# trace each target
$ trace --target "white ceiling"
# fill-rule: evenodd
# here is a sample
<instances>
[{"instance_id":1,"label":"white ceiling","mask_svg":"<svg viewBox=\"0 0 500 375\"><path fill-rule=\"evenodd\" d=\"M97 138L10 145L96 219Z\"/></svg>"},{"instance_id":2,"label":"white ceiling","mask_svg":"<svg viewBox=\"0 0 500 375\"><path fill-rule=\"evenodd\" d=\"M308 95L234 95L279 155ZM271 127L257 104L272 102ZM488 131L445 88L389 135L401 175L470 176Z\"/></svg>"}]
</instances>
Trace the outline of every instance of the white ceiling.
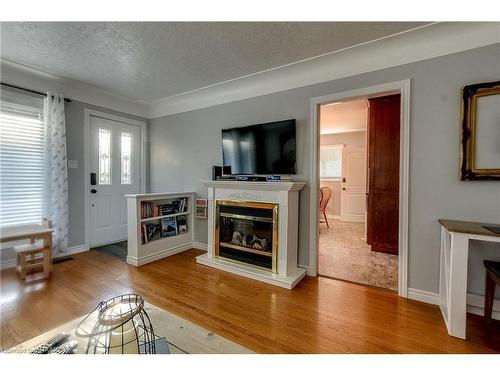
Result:
<instances>
[{"instance_id":1,"label":"white ceiling","mask_svg":"<svg viewBox=\"0 0 500 375\"><path fill-rule=\"evenodd\" d=\"M303 23L299 22L271 23L185 23L108 22L62 23L2 22L1 27L1 54L2 58L63 77L84 82L125 97L146 101L151 101L180 94L229 80L281 66L395 34L424 25L416 22L353 22Z\"/></svg>"},{"instance_id":2,"label":"white ceiling","mask_svg":"<svg viewBox=\"0 0 500 375\"><path fill-rule=\"evenodd\" d=\"M366 100L362 100L348 101L349 102L327 104L320 107L320 134L332 134L359 131L367 130L367 123L368 109Z\"/></svg>"}]
</instances>

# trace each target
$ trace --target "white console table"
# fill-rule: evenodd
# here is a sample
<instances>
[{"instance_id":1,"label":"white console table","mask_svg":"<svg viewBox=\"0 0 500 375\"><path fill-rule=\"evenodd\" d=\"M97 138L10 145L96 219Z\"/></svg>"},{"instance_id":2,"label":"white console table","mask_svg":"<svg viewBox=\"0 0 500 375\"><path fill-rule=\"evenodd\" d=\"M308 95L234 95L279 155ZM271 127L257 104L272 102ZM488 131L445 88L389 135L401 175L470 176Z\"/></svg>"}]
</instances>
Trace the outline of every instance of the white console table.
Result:
<instances>
[{"instance_id":1,"label":"white console table","mask_svg":"<svg viewBox=\"0 0 500 375\"><path fill-rule=\"evenodd\" d=\"M496 233L485 228L486 227L500 227L500 225L440 219L441 229L440 283L439 290L440 307L449 335L464 339L466 338L466 306L467 284L467 271L469 251L469 240L479 240L500 243L500 233Z\"/></svg>"}]
</instances>

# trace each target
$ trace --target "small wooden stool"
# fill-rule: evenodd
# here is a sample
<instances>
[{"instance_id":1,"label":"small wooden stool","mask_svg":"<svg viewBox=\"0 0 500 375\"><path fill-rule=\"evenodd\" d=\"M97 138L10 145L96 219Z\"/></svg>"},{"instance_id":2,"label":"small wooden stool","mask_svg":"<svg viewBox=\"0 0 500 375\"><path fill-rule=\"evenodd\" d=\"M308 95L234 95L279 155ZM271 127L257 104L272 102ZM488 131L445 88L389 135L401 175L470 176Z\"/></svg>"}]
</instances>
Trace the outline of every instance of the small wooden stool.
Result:
<instances>
[{"instance_id":1,"label":"small wooden stool","mask_svg":"<svg viewBox=\"0 0 500 375\"><path fill-rule=\"evenodd\" d=\"M500 285L500 262L497 262L485 260L483 261L486 271L485 294L484 317L488 323L491 322L492 312L495 295L495 291L496 285Z\"/></svg>"},{"instance_id":2,"label":"small wooden stool","mask_svg":"<svg viewBox=\"0 0 500 375\"><path fill-rule=\"evenodd\" d=\"M52 269L52 251L51 240L52 234L50 233L46 236L48 240L42 240L36 241L34 237L31 238L29 244L14 246L14 250L16 251L16 256L17 270L20 275L21 279L25 279L27 271L34 269L41 268L43 269L44 277L48 278ZM42 226L51 227L51 223L44 219Z\"/></svg>"},{"instance_id":3,"label":"small wooden stool","mask_svg":"<svg viewBox=\"0 0 500 375\"><path fill-rule=\"evenodd\" d=\"M43 268L44 277L47 278L50 276L50 263L51 259L50 254L50 249L43 244L43 242L34 242L36 243L17 246L14 248L17 254L17 269L22 279L25 279L27 271L38 268Z\"/></svg>"}]
</instances>

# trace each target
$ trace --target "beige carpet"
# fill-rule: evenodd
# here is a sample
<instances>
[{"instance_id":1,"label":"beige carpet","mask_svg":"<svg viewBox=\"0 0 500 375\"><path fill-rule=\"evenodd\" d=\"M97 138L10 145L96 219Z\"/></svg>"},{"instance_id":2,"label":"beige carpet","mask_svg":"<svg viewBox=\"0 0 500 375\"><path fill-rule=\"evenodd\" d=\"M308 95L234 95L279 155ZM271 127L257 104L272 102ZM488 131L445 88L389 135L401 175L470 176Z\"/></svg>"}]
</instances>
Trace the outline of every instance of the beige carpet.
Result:
<instances>
[{"instance_id":1,"label":"beige carpet","mask_svg":"<svg viewBox=\"0 0 500 375\"><path fill-rule=\"evenodd\" d=\"M327 229L326 224L320 224L319 269L319 273L322 275L393 290L397 290L398 255L394 255L376 252L371 251L364 238L364 223L343 222L336 220L330 220L330 229Z\"/></svg>"}]
</instances>

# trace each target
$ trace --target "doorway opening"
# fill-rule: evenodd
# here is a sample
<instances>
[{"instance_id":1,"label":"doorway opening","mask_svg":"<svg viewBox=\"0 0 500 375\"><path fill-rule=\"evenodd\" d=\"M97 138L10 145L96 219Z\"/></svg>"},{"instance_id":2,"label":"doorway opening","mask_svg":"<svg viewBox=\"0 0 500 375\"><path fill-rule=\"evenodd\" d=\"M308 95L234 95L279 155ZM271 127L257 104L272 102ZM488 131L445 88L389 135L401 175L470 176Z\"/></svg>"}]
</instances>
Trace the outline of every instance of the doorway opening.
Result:
<instances>
[{"instance_id":1,"label":"doorway opening","mask_svg":"<svg viewBox=\"0 0 500 375\"><path fill-rule=\"evenodd\" d=\"M318 110L319 144L319 228L318 271L320 275L372 286L394 291L398 291L399 215L400 145L401 97L400 93L382 93L321 103Z\"/></svg>"}]
</instances>

